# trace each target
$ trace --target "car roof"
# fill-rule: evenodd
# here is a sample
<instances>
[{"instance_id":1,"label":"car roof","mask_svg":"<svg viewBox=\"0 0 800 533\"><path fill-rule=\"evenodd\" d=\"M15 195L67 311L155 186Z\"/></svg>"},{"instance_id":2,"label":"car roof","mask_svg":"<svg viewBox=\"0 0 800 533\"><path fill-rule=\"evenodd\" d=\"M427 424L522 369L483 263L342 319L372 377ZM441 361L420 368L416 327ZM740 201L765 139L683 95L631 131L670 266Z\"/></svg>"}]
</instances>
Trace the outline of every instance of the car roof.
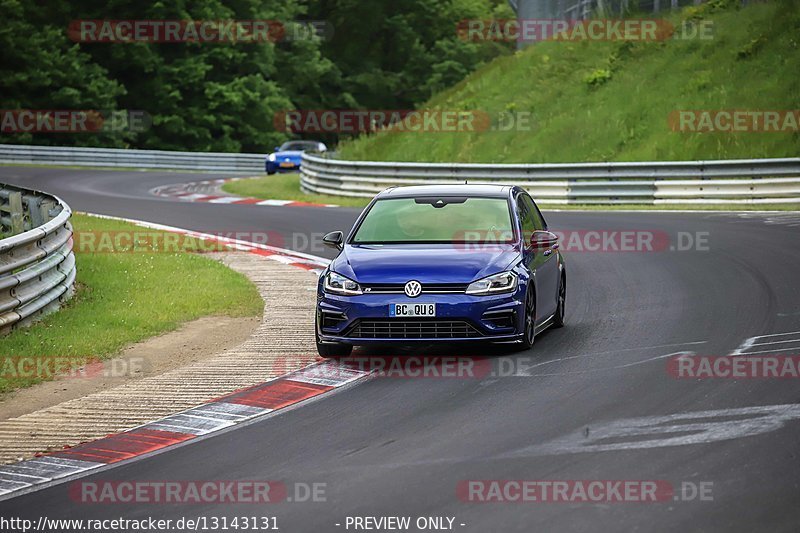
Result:
<instances>
[{"instance_id":1,"label":"car roof","mask_svg":"<svg viewBox=\"0 0 800 533\"><path fill-rule=\"evenodd\" d=\"M325 144L318 141L308 140L290 140L282 143L280 146L295 144L307 145L312 146L319 146Z\"/></svg>"},{"instance_id":2,"label":"car roof","mask_svg":"<svg viewBox=\"0 0 800 533\"><path fill-rule=\"evenodd\" d=\"M379 193L377 197L384 198L402 198L432 196L466 196L507 198L512 187L504 185L478 184L454 184L450 185L426 185L404 186L390 188Z\"/></svg>"}]
</instances>

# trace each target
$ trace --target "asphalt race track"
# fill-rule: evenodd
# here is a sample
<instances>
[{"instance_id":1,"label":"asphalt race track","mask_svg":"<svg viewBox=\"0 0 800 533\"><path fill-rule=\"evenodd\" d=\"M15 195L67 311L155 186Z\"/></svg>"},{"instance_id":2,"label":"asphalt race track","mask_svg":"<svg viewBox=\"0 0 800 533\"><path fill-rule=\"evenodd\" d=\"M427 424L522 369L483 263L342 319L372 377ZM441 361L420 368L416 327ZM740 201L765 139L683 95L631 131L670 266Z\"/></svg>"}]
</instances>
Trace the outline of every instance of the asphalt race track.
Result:
<instances>
[{"instance_id":1,"label":"asphalt race track","mask_svg":"<svg viewBox=\"0 0 800 533\"><path fill-rule=\"evenodd\" d=\"M0 502L0 516L64 518L148 518L275 516L281 531L347 531L347 516L451 517L456 531L796 531L800 525L800 390L797 379L679 379L668 373L669 356L683 352L726 357L752 337L774 335L750 342L750 352L800 354L800 216L793 214L545 212L551 230L653 232L658 250L588 252L566 246L568 272L567 327L542 334L531 351L518 353L503 348L481 349L464 355L487 355L510 375L475 378L370 379L237 429L91 475L83 480L283 480L293 495L295 484L325 483L325 501L287 502L258 506L243 504L86 505L71 500L64 483ZM0 180L57 194L77 210L139 219L208 232L276 232L287 247L330 257L331 253L299 246L300 236L349 229L358 209L245 206L177 202L147 193L154 186L224 176L149 172L1 167ZM467 502L458 488L464 480L664 480L675 488L674 496L655 503ZM678 251L690 238L701 245ZM701 485L707 491L702 499L695 492Z\"/></svg>"}]
</instances>

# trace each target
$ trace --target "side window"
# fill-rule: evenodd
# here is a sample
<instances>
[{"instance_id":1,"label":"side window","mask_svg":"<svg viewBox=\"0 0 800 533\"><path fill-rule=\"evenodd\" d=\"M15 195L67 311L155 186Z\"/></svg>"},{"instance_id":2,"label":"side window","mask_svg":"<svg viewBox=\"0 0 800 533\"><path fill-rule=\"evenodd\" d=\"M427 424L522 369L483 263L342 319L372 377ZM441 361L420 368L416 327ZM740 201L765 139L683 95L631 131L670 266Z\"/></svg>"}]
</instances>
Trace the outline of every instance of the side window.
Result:
<instances>
[{"instance_id":1,"label":"side window","mask_svg":"<svg viewBox=\"0 0 800 533\"><path fill-rule=\"evenodd\" d=\"M530 197L526 195L521 195L522 202L523 202L527 211L530 215L535 230L546 230L547 226L538 208Z\"/></svg>"},{"instance_id":2,"label":"side window","mask_svg":"<svg viewBox=\"0 0 800 533\"><path fill-rule=\"evenodd\" d=\"M522 228L522 239L523 243L529 243L531 238L532 233L536 230L536 222L531 209L533 207L532 203L526 202L526 198L524 195L520 195L517 200L517 204Z\"/></svg>"}]
</instances>

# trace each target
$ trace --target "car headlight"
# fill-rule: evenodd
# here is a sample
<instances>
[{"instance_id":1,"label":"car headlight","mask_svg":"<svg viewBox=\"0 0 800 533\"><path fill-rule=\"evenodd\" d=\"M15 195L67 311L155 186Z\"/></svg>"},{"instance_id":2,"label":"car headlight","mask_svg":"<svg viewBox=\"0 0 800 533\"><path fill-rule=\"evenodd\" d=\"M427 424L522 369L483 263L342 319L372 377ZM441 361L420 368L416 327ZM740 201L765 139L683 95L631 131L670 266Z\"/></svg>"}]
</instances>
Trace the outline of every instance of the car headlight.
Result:
<instances>
[{"instance_id":1,"label":"car headlight","mask_svg":"<svg viewBox=\"0 0 800 533\"><path fill-rule=\"evenodd\" d=\"M358 283L335 272L330 272L325 276L324 287L325 291L342 295L358 295L362 294L362 290Z\"/></svg>"},{"instance_id":2,"label":"car headlight","mask_svg":"<svg viewBox=\"0 0 800 533\"><path fill-rule=\"evenodd\" d=\"M476 281L470 284L466 290L466 294L475 295L482 295L512 292L517 289L518 277L514 272L509 271L505 271Z\"/></svg>"},{"instance_id":3,"label":"car headlight","mask_svg":"<svg viewBox=\"0 0 800 533\"><path fill-rule=\"evenodd\" d=\"M267 160L271 162L275 162L276 161L276 157L275 153L272 153L267 156Z\"/></svg>"}]
</instances>

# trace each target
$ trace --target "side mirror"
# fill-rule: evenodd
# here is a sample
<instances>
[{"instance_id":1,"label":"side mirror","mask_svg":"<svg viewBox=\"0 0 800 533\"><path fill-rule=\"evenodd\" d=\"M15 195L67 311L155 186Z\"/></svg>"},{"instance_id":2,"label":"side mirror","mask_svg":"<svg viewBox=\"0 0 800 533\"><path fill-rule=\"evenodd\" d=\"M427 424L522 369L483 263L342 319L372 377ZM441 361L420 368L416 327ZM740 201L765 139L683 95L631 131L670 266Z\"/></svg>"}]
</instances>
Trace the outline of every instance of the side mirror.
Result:
<instances>
[{"instance_id":1,"label":"side mirror","mask_svg":"<svg viewBox=\"0 0 800 533\"><path fill-rule=\"evenodd\" d=\"M274 149L274 152L278 152L280 151L280 147L276 146Z\"/></svg>"},{"instance_id":2,"label":"side mirror","mask_svg":"<svg viewBox=\"0 0 800 533\"><path fill-rule=\"evenodd\" d=\"M542 230L536 230L531 234L530 245L535 250L548 250L557 249L559 245L558 242L558 236L551 232Z\"/></svg>"},{"instance_id":3,"label":"side mirror","mask_svg":"<svg viewBox=\"0 0 800 533\"><path fill-rule=\"evenodd\" d=\"M327 234L323 236L322 241L324 245L334 248L341 251L343 248L343 243L344 239L342 231L335 231Z\"/></svg>"}]
</instances>

